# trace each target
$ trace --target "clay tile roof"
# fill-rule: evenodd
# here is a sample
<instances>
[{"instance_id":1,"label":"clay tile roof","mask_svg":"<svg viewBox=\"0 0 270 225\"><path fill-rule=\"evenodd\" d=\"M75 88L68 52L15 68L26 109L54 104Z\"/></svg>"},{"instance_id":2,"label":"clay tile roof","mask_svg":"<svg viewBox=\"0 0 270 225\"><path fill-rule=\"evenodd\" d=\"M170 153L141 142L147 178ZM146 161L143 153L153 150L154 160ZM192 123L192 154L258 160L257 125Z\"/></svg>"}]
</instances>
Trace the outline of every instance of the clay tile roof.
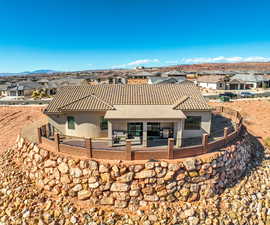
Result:
<instances>
[{"instance_id":1,"label":"clay tile roof","mask_svg":"<svg viewBox=\"0 0 270 225\"><path fill-rule=\"evenodd\" d=\"M178 84L162 84L158 85L142 84L138 85L134 84L127 85L113 84L93 85L85 86L75 86L63 87L59 90L54 98L50 103L45 111L47 113L58 113L62 110L73 111L73 110L80 111L104 111L111 110L114 105L171 105L174 109L186 111L211 110L211 108L201 94L198 88L192 83L186 83L185 82ZM181 100L186 96L188 97L185 101ZM174 104L178 102L178 106Z\"/></svg>"},{"instance_id":2,"label":"clay tile roof","mask_svg":"<svg viewBox=\"0 0 270 225\"><path fill-rule=\"evenodd\" d=\"M198 77L197 81L199 82L212 83L216 83L220 81L224 81L222 80L226 77L222 75L204 75L199 77Z\"/></svg>"},{"instance_id":3,"label":"clay tile roof","mask_svg":"<svg viewBox=\"0 0 270 225\"><path fill-rule=\"evenodd\" d=\"M114 107L100 99L93 95L90 95L78 100L75 100L75 101L63 106L58 109L60 111L89 111L89 108L91 108L91 111L112 110L114 109Z\"/></svg>"}]
</instances>

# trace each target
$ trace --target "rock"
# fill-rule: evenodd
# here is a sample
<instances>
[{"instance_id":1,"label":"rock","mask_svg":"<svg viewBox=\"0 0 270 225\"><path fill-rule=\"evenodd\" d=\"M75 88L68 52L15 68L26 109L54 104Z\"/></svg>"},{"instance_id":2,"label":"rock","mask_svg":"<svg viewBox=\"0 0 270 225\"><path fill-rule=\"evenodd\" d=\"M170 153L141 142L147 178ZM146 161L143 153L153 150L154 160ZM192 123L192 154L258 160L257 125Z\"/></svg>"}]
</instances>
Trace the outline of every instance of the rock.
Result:
<instances>
[{"instance_id":1,"label":"rock","mask_svg":"<svg viewBox=\"0 0 270 225\"><path fill-rule=\"evenodd\" d=\"M114 202L114 206L118 208L125 208L127 206L128 202L127 201L123 201L117 200Z\"/></svg>"},{"instance_id":2,"label":"rock","mask_svg":"<svg viewBox=\"0 0 270 225\"><path fill-rule=\"evenodd\" d=\"M97 182L97 178L95 177L90 177L88 180L88 182L89 184Z\"/></svg>"},{"instance_id":3,"label":"rock","mask_svg":"<svg viewBox=\"0 0 270 225\"><path fill-rule=\"evenodd\" d=\"M200 174L196 171L190 171L189 174L190 177L195 177L199 175Z\"/></svg>"},{"instance_id":4,"label":"rock","mask_svg":"<svg viewBox=\"0 0 270 225\"><path fill-rule=\"evenodd\" d=\"M135 179L141 179L154 177L156 174L154 170L144 170L135 174Z\"/></svg>"},{"instance_id":5,"label":"rock","mask_svg":"<svg viewBox=\"0 0 270 225\"><path fill-rule=\"evenodd\" d=\"M85 200L90 198L91 196L91 192L86 190L81 190L83 191L79 191L78 194L78 199L81 200Z\"/></svg>"},{"instance_id":6,"label":"rock","mask_svg":"<svg viewBox=\"0 0 270 225\"><path fill-rule=\"evenodd\" d=\"M37 162L42 162L42 158L39 154L35 154L34 156L34 160Z\"/></svg>"},{"instance_id":7,"label":"rock","mask_svg":"<svg viewBox=\"0 0 270 225\"><path fill-rule=\"evenodd\" d=\"M66 184L70 184L71 182L71 181L68 175L64 174L66 175L61 176L60 179L61 183Z\"/></svg>"},{"instance_id":8,"label":"rock","mask_svg":"<svg viewBox=\"0 0 270 225\"><path fill-rule=\"evenodd\" d=\"M100 200L100 204L103 205L113 205L114 203L114 199L110 197L104 197Z\"/></svg>"},{"instance_id":9,"label":"rock","mask_svg":"<svg viewBox=\"0 0 270 225\"><path fill-rule=\"evenodd\" d=\"M111 181L111 178L110 173L102 173L100 174L101 180L103 183L107 183Z\"/></svg>"},{"instance_id":10,"label":"rock","mask_svg":"<svg viewBox=\"0 0 270 225\"><path fill-rule=\"evenodd\" d=\"M139 190L131 190L129 194L131 197L135 197L139 196L140 192Z\"/></svg>"},{"instance_id":11,"label":"rock","mask_svg":"<svg viewBox=\"0 0 270 225\"><path fill-rule=\"evenodd\" d=\"M100 183L99 185L99 182L94 182L96 183L89 183L89 188L90 188L94 189L99 187Z\"/></svg>"},{"instance_id":12,"label":"rock","mask_svg":"<svg viewBox=\"0 0 270 225\"><path fill-rule=\"evenodd\" d=\"M104 166L106 165L100 164L99 169L100 174L101 173L105 173L109 172L109 171L108 167Z\"/></svg>"},{"instance_id":13,"label":"rock","mask_svg":"<svg viewBox=\"0 0 270 225\"><path fill-rule=\"evenodd\" d=\"M155 162L149 162L145 163L145 168L151 170L149 169L154 169L155 165Z\"/></svg>"},{"instance_id":14,"label":"rock","mask_svg":"<svg viewBox=\"0 0 270 225\"><path fill-rule=\"evenodd\" d=\"M149 221L156 222L158 219L159 218L155 215L149 215L148 218Z\"/></svg>"},{"instance_id":15,"label":"rock","mask_svg":"<svg viewBox=\"0 0 270 225\"><path fill-rule=\"evenodd\" d=\"M54 167L57 165L56 161L52 160L47 160L44 162L44 166L45 168Z\"/></svg>"},{"instance_id":16,"label":"rock","mask_svg":"<svg viewBox=\"0 0 270 225\"><path fill-rule=\"evenodd\" d=\"M113 191L118 192L116 191L121 192L125 192L129 190L130 188L131 187L127 184L123 183L113 183L111 186L110 190Z\"/></svg>"},{"instance_id":17,"label":"rock","mask_svg":"<svg viewBox=\"0 0 270 225\"><path fill-rule=\"evenodd\" d=\"M196 170L195 159L191 158L193 159L184 160L186 161L183 162L186 169L188 171Z\"/></svg>"},{"instance_id":18,"label":"rock","mask_svg":"<svg viewBox=\"0 0 270 225\"><path fill-rule=\"evenodd\" d=\"M73 177L77 178L81 177L82 173L82 171L78 168L71 168L70 171L70 175Z\"/></svg>"},{"instance_id":19,"label":"rock","mask_svg":"<svg viewBox=\"0 0 270 225\"><path fill-rule=\"evenodd\" d=\"M89 168L92 170L97 170L98 168L98 163L95 161L92 160L88 161Z\"/></svg>"},{"instance_id":20,"label":"rock","mask_svg":"<svg viewBox=\"0 0 270 225\"><path fill-rule=\"evenodd\" d=\"M83 160L80 160L79 165L80 168L83 169L87 168L88 164L87 165L87 161Z\"/></svg>"},{"instance_id":21,"label":"rock","mask_svg":"<svg viewBox=\"0 0 270 225\"><path fill-rule=\"evenodd\" d=\"M145 201L149 201L154 202L159 200L159 197L156 195L145 195L144 198Z\"/></svg>"},{"instance_id":22,"label":"rock","mask_svg":"<svg viewBox=\"0 0 270 225\"><path fill-rule=\"evenodd\" d=\"M186 210L185 209L184 214L186 218L191 217L195 214L195 212L193 208L191 208Z\"/></svg>"},{"instance_id":23,"label":"rock","mask_svg":"<svg viewBox=\"0 0 270 225\"><path fill-rule=\"evenodd\" d=\"M77 218L74 216L72 216L70 220L70 221L72 224L76 224L77 222Z\"/></svg>"},{"instance_id":24,"label":"rock","mask_svg":"<svg viewBox=\"0 0 270 225\"><path fill-rule=\"evenodd\" d=\"M75 185L72 189L74 192L78 192L78 191L82 190L82 185L80 184Z\"/></svg>"},{"instance_id":25,"label":"rock","mask_svg":"<svg viewBox=\"0 0 270 225\"><path fill-rule=\"evenodd\" d=\"M171 171L177 171L179 169L179 165L178 165L175 163L171 164L171 162L168 166L168 170Z\"/></svg>"},{"instance_id":26,"label":"rock","mask_svg":"<svg viewBox=\"0 0 270 225\"><path fill-rule=\"evenodd\" d=\"M144 169L144 166L140 164L139 165L135 165L134 169L134 173L135 171L136 173Z\"/></svg>"},{"instance_id":27,"label":"rock","mask_svg":"<svg viewBox=\"0 0 270 225\"><path fill-rule=\"evenodd\" d=\"M58 169L62 174L64 174L68 173L69 169L68 165L65 163L63 162L59 164Z\"/></svg>"},{"instance_id":28,"label":"rock","mask_svg":"<svg viewBox=\"0 0 270 225\"><path fill-rule=\"evenodd\" d=\"M198 225L200 220L196 217L189 217L188 220L190 225Z\"/></svg>"},{"instance_id":29,"label":"rock","mask_svg":"<svg viewBox=\"0 0 270 225\"><path fill-rule=\"evenodd\" d=\"M130 173L127 173L117 178L117 181L120 182L126 183L132 181L134 176L134 173L132 172L128 172Z\"/></svg>"}]
</instances>

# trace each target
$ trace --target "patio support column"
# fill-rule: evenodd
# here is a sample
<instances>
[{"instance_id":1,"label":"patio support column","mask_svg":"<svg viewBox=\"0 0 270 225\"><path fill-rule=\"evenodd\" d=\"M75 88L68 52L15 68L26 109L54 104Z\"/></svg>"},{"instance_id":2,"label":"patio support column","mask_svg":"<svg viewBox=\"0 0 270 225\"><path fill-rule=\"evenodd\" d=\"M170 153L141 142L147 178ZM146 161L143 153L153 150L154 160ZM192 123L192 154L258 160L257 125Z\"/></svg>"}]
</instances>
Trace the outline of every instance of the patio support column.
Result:
<instances>
[{"instance_id":1,"label":"patio support column","mask_svg":"<svg viewBox=\"0 0 270 225\"><path fill-rule=\"evenodd\" d=\"M142 137L143 141L142 139L142 145L145 147L147 147L147 122L143 122L143 139Z\"/></svg>"},{"instance_id":2,"label":"patio support column","mask_svg":"<svg viewBox=\"0 0 270 225\"><path fill-rule=\"evenodd\" d=\"M113 143L112 136L112 123L109 119L108 121L108 146L111 147L112 147Z\"/></svg>"},{"instance_id":3,"label":"patio support column","mask_svg":"<svg viewBox=\"0 0 270 225\"><path fill-rule=\"evenodd\" d=\"M182 119L176 122L176 147L181 147L182 143L182 136L183 126L184 120Z\"/></svg>"}]
</instances>

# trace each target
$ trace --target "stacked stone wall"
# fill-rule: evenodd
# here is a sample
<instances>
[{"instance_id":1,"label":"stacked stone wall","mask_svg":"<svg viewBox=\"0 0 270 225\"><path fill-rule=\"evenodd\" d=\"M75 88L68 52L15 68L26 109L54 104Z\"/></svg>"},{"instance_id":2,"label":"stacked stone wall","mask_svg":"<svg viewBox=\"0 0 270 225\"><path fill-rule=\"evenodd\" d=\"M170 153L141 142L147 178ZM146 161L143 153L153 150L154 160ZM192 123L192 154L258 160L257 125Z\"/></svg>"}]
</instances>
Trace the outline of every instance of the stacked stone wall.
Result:
<instances>
[{"instance_id":1,"label":"stacked stone wall","mask_svg":"<svg viewBox=\"0 0 270 225\"><path fill-rule=\"evenodd\" d=\"M17 151L15 158L25 172L39 187L58 195L62 195L68 197L74 197L81 201L86 200L93 204L111 206L122 208L128 207L132 209L154 203L182 201L189 201L189 202L211 197L222 192L229 185L231 185L239 179L245 171L255 149L251 136L247 133L243 132L242 136L233 144L217 152L211 153L196 157L178 160L142 161L130 161L90 160L76 159L51 152L41 148L36 144L32 143L21 137L18 138L17 145Z\"/></svg>"}]
</instances>

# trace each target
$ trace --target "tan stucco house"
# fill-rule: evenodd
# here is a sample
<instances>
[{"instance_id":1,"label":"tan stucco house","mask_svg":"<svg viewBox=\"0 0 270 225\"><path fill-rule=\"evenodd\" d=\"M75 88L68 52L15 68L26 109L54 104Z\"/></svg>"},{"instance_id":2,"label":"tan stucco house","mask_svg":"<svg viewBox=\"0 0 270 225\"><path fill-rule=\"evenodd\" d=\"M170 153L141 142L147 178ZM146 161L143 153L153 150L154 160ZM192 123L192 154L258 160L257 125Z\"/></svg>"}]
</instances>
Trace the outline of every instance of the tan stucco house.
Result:
<instances>
[{"instance_id":1,"label":"tan stucco house","mask_svg":"<svg viewBox=\"0 0 270 225\"><path fill-rule=\"evenodd\" d=\"M121 144L121 140L130 139L134 142L147 146L149 141L172 138L176 139L176 145L181 146L182 138L199 137L205 133L210 133L211 121L211 108L201 94L198 88L192 83L178 84L150 85L149 84L131 85L119 85L117 84L105 85L74 86L61 88L44 112L48 117L49 124L56 130L62 134L74 137L99 138L103 137L108 138L109 145L114 145Z\"/></svg>"}]
</instances>

